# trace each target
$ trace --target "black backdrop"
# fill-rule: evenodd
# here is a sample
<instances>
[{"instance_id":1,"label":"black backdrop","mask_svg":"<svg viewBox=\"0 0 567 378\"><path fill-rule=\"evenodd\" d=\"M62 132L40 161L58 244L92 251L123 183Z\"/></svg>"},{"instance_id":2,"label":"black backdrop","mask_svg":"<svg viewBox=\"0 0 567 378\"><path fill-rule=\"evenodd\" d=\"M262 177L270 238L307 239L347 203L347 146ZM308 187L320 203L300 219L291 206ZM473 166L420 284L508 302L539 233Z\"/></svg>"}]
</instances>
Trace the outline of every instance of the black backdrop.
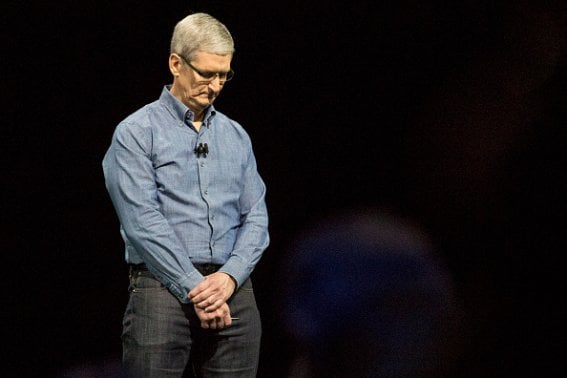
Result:
<instances>
[{"instance_id":1,"label":"black backdrop","mask_svg":"<svg viewBox=\"0 0 567 378\"><path fill-rule=\"evenodd\" d=\"M278 267L286 257L286 247L295 234L324 216L357 206L376 206L392 209L420 223L429 233L452 273L466 315L467 341L458 372L459 376L543 376L558 366L560 257L565 247L564 219L566 182L562 128L565 122L565 9L561 1L498 1L478 0L449 3L437 0L321 2L203 1L84 1L78 2L16 2L2 5L2 59L4 180L3 191L4 275L8 314L1 325L7 337L4 361L27 376L50 376L76 365L116 360L120 355L120 322L126 298L127 275L116 218L104 187L100 163L116 124L130 112L155 99L170 78L167 67L169 40L174 23L190 11L206 11L220 18L234 34L237 51L233 64L236 74L217 102L217 107L244 125L253 139L260 170L268 186L272 243L253 276L265 327L260 376L285 376L290 351L277 321Z\"/></svg>"}]
</instances>

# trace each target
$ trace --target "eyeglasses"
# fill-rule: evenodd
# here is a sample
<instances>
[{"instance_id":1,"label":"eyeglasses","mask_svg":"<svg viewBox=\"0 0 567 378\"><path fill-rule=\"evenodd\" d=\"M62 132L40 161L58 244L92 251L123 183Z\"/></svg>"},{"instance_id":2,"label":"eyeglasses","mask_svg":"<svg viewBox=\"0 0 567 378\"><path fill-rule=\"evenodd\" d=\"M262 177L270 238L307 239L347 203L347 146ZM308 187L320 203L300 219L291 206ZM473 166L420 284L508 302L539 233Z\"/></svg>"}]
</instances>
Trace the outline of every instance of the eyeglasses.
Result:
<instances>
[{"instance_id":1,"label":"eyeglasses","mask_svg":"<svg viewBox=\"0 0 567 378\"><path fill-rule=\"evenodd\" d=\"M234 76L234 72L232 69L227 72L214 72L204 71L200 70L195 67L183 56L179 55L184 62L186 64L201 77L206 81L210 82L214 80L218 75L220 83L225 83L223 82L230 81Z\"/></svg>"}]
</instances>

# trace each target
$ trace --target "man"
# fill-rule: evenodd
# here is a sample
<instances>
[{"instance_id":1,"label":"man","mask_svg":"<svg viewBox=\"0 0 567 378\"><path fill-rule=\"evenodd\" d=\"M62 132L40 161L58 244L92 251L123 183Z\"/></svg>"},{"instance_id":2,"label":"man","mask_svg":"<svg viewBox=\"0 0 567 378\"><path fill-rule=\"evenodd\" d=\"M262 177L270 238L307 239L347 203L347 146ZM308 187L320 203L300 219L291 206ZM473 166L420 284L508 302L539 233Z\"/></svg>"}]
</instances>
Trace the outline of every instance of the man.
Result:
<instances>
[{"instance_id":1,"label":"man","mask_svg":"<svg viewBox=\"0 0 567 378\"><path fill-rule=\"evenodd\" d=\"M213 103L233 74L231 67L234 45L231 34L223 24L208 14L196 13L181 20L174 28L169 59L173 83L164 87L158 100L137 110L118 125L103 161L106 185L118 216L125 245L125 260L130 266L130 296L123 320L123 361L126 369L137 377L179 377L189 374L200 376L255 377L258 365L261 333L260 318L249 277L269 243L265 185L258 172L249 136L239 124L214 108Z\"/></svg>"}]
</instances>

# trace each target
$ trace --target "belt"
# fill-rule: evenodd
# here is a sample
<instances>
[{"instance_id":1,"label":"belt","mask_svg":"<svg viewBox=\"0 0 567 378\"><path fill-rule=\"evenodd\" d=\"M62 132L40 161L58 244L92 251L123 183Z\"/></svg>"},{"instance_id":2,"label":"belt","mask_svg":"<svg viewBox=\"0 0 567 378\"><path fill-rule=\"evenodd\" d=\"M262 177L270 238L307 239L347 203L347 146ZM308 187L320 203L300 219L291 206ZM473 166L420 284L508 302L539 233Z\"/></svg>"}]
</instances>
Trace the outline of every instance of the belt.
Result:
<instances>
[{"instance_id":1,"label":"belt","mask_svg":"<svg viewBox=\"0 0 567 378\"><path fill-rule=\"evenodd\" d=\"M129 264L129 271L130 275L134 276L153 277L153 276L150 272L145 264L141 263L142 264ZM203 275L208 275L218 271L222 265L212 264L194 264L195 268Z\"/></svg>"}]
</instances>

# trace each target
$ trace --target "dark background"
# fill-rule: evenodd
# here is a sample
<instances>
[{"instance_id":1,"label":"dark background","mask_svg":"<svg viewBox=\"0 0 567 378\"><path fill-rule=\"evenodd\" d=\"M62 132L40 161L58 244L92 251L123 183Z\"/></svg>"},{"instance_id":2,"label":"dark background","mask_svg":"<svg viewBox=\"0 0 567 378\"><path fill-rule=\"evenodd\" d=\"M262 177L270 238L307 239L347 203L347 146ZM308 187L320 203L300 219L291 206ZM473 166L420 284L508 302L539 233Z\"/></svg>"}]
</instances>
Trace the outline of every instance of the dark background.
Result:
<instances>
[{"instance_id":1,"label":"dark background","mask_svg":"<svg viewBox=\"0 0 567 378\"><path fill-rule=\"evenodd\" d=\"M286 258L286 248L297 232L327 215L358 206L386 207L419 223L428 232L452 274L458 298L464 309L465 343L454 376L549 376L563 363L561 356L562 255L565 251L565 91L566 13L563 1L422 0L326 2L292 1L82 1L6 3L2 7L2 61L4 182L2 195L4 242L3 262L7 315L3 317L3 361L24 376L52 376L76 365L112 363L120 357L121 316L127 299L127 273L116 218L103 184L101 160L117 123L135 109L156 99L170 79L167 63L169 42L174 24L191 11L209 12L225 23L235 38L237 52L233 62L236 78L228 84L215 106L242 124L252 137L261 174L267 182L272 242L253 275L265 331L260 376L267 377L285 376L291 349L277 321L278 267Z\"/></svg>"}]
</instances>

